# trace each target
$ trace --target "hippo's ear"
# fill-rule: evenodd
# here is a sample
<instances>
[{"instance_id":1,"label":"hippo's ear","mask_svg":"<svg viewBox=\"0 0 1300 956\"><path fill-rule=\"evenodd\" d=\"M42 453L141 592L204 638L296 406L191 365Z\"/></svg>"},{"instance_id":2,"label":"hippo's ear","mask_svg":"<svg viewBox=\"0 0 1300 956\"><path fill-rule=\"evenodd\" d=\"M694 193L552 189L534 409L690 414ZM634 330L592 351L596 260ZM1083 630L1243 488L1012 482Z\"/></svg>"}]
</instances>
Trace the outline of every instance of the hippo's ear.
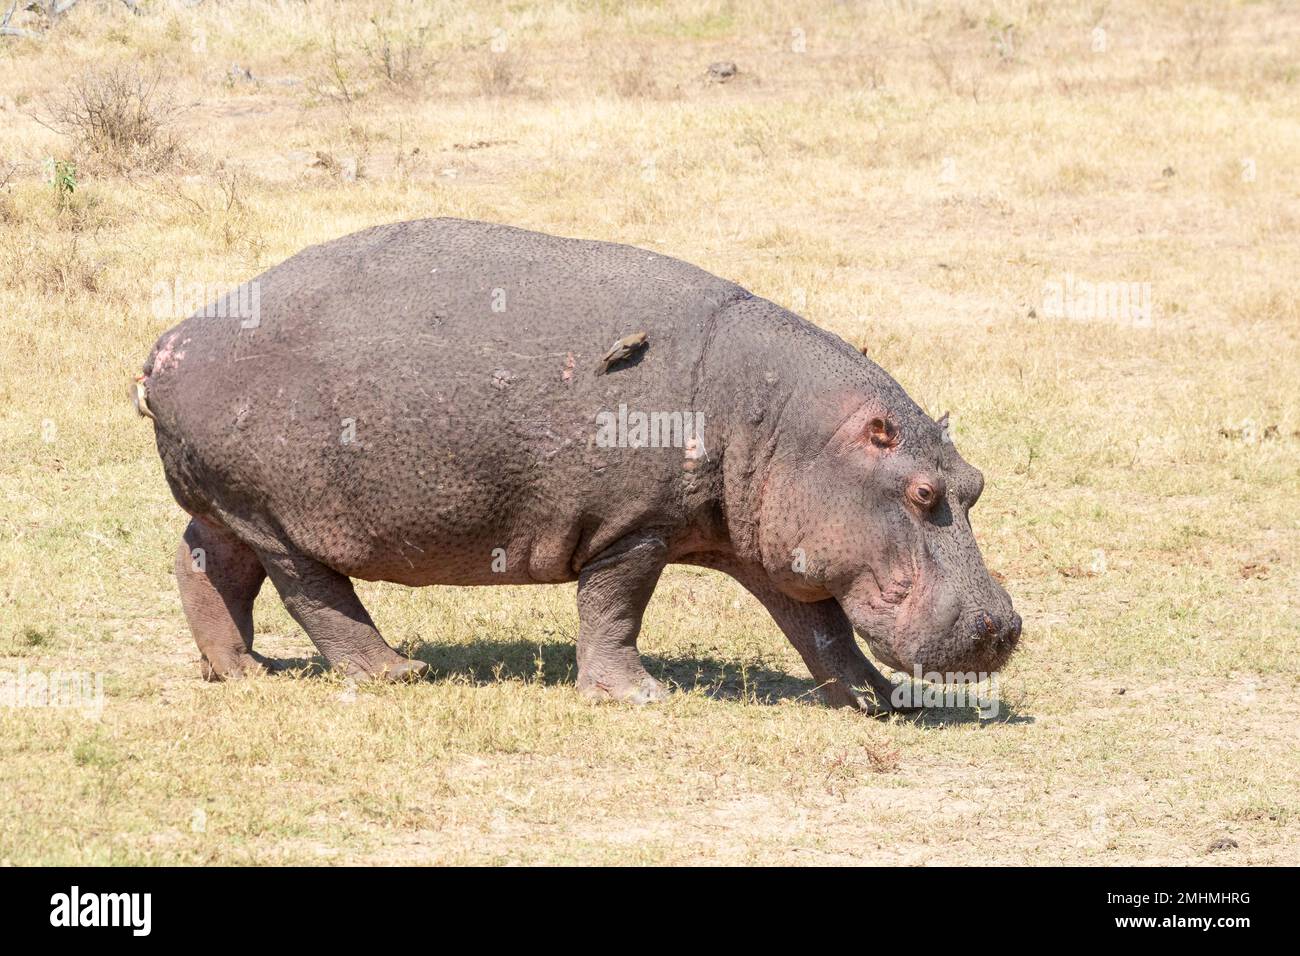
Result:
<instances>
[{"instance_id":1,"label":"hippo's ear","mask_svg":"<svg viewBox=\"0 0 1300 956\"><path fill-rule=\"evenodd\" d=\"M942 416L938 419L936 423L939 429L941 439L943 442L951 444L952 440L949 430L949 412L945 411Z\"/></svg>"},{"instance_id":2,"label":"hippo's ear","mask_svg":"<svg viewBox=\"0 0 1300 956\"><path fill-rule=\"evenodd\" d=\"M891 448L897 445L899 438L897 426L887 418L875 417L867 425L865 431L865 437L876 447L884 449Z\"/></svg>"}]
</instances>

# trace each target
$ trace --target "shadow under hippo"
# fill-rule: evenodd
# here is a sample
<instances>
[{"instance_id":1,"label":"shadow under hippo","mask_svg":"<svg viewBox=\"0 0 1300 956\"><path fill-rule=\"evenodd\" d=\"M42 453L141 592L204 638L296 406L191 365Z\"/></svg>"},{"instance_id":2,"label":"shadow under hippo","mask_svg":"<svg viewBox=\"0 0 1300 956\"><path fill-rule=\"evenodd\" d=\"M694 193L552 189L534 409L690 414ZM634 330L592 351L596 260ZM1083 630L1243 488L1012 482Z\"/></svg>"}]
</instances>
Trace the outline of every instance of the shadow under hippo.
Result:
<instances>
[{"instance_id":1,"label":"shadow under hippo","mask_svg":"<svg viewBox=\"0 0 1300 956\"><path fill-rule=\"evenodd\" d=\"M521 681L551 687L575 684L574 645L564 640L477 640L468 643L423 643L410 648L411 657L430 666L425 677L434 682L453 682L486 688L504 681ZM663 685L687 692L699 692L714 700L740 701L761 707L813 700L820 690L816 682L758 662L721 658L709 655L661 655L648 652L640 657L648 672ZM943 702L922 707L895 707L910 722L934 727L988 722L1011 723L1033 722L1033 718L995 692L975 701L968 696L954 702ZM282 658L268 663L275 673L315 678L324 676L329 663L321 656L301 658ZM984 712L981 708L992 704L993 712Z\"/></svg>"}]
</instances>

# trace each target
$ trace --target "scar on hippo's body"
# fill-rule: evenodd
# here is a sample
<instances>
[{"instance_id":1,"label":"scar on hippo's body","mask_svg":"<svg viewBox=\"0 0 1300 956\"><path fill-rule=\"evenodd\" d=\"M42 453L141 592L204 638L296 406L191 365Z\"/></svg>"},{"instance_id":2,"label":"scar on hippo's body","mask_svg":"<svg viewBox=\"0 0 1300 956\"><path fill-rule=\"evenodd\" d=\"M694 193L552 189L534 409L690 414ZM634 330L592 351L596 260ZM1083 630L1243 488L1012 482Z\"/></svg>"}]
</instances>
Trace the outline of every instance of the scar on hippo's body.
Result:
<instances>
[{"instance_id":1,"label":"scar on hippo's body","mask_svg":"<svg viewBox=\"0 0 1300 956\"><path fill-rule=\"evenodd\" d=\"M173 333L156 353L154 357L152 372L156 374L165 371L168 367L177 363L184 353L175 353L175 345L178 334Z\"/></svg>"}]
</instances>

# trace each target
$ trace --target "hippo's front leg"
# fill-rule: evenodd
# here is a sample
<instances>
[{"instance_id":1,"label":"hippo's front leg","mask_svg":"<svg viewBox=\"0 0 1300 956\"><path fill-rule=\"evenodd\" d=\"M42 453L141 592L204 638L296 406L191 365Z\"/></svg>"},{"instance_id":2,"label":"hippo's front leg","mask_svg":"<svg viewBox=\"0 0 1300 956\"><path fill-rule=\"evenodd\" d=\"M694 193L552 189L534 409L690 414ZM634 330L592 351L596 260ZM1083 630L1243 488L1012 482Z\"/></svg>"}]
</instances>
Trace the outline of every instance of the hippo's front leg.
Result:
<instances>
[{"instance_id":1,"label":"hippo's front leg","mask_svg":"<svg viewBox=\"0 0 1300 956\"><path fill-rule=\"evenodd\" d=\"M829 599L809 604L797 602L768 585L765 594L750 586L804 660L829 705L853 707L874 716L881 716L899 709L890 704L894 685L875 668L858 647L852 626L837 601Z\"/></svg>"},{"instance_id":2,"label":"hippo's front leg","mask_svg":"<svg viewBox=\"0 0 1300 956\"><path fill-rule=\"evenodd\" d=\"M578 584L579 631L577 644L578 688L583 695L595 699L610 699L642 704L663 699L667 695L663 686L648 674L641 663L636 644L644 612L666 562L667 548L661 539L648 535L636 535L623 539L581 569Z\"/></svg>"},{"instance_id":3,"label":"hippo's front leg","mask_svg":"<svg viewBox=\"0 0 1300 956\"><path fill-rule=\"evenodd\" d=\"M762 569L723 560L707 560L699 562L728 573L759 599L803 659L827 702L833 706L852 707L875 716L903 710L890 704L894 685L871 664L857 645L852 625L838 603L833 599L810 603L799 602L785 595L772 585Z\"/></svg>"}]
</instances>

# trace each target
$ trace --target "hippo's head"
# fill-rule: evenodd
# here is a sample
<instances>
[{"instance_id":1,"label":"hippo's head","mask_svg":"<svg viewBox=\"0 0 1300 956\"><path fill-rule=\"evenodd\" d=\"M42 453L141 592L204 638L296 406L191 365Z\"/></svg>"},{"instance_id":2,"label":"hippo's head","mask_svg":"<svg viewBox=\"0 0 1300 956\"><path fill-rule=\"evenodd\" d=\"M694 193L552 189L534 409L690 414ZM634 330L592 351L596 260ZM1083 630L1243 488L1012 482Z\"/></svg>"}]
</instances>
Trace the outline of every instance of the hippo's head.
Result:
<instances>
[{"instance_id":1,"label":"hippo's head","mask_svg":"<svg viewBox=\"0 0 1300 956\"><path fill-rule=\"evenodd\" d=\"M1022 624L1006 591L990 577L972 531L968 515L983 490L983 475L960 456L948 435L946 420L934 421L903 396L891 409L878 400L858 405L826 439L826 432L803 444L803 456L774 462L763 497L760 521L763 563L777 585L793 597L812 601L832 595L877 658L894 669L944 673L993 672L1007 660L1019 639Z\"/></svg>"}]
</instances>

